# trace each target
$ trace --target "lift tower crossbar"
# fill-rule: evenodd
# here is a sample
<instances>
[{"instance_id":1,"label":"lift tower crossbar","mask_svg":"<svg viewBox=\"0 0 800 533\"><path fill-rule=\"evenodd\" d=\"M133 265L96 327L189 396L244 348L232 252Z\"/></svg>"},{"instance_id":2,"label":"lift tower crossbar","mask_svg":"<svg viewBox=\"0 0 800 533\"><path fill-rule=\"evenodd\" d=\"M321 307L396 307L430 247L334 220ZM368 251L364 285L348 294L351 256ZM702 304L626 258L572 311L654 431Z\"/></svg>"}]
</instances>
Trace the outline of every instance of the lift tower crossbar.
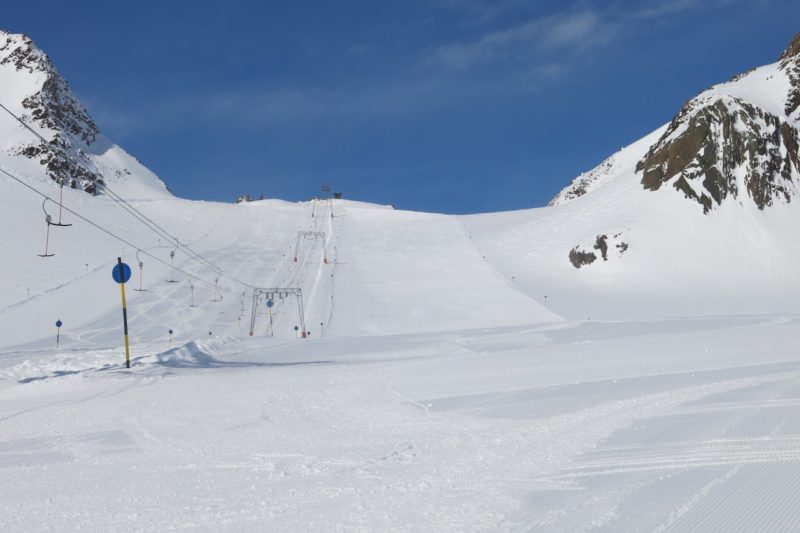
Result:
<instances>
[{"instance_id":1,"label":"lift tower crossbar","mask_svg":"<svg viewBox=\"0 0 800 533\"><path fill-rule=\"evenodd\" d=\"M297 301L300 324L302 331L302 338L307 338L302 293L301 288L277 288L257 288L253 289L251 313L250 330L249 335L253 336L255 329L255 323L259 302L263 300L283 300L289 296L295 296Z\"/></svg>"},{"instance_id":2,"label":"lift tower crossbar","mask_svg":"<svg viewBox=\"0 0 800 533\"><path fill-rule=\"evenodd\" d=\"M298 231L297 234L296 244L294 256L294 262L298 262L299 252L299 247L302 239L308 239L314 239L312 240L321 239L322 240L323 252L323 261L326 265L328 263L325 242L326 235L325 232L303 231Z\"/></svg>"}]
</instances>

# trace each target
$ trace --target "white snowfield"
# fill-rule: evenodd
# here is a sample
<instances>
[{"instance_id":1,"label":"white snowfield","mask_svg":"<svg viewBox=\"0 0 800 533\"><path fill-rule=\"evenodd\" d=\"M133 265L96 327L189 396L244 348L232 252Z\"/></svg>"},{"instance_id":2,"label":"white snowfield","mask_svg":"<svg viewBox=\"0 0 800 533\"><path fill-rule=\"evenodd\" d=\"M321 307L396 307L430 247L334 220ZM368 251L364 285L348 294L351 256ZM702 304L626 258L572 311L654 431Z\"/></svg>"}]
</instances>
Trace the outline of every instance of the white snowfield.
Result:
<instances>
[{"instance_id":1,"label":"white snowfield","mask_svg":"<svg viewBox=\"0 0 800 533\"><path fill-rule=\"evenodd\" d=\"M560 246L548 259L547 222L555 240L569 207L463 218L405 212L343 200L327 202L287 203L273 200L236 205L190 202L166 196L133 204L234 278L263 287L301 287L309 339L296 338L297 306L291 296L275 302L272 337L263 300L259 305L254 337L249 337L250 290L221 276L222 298L214 302L213 273L178 249L175 266L212 284L175 272L143 255L142 293L135 251L66 214L73 227L51 229L52 258L38 258L45 229L37 196L4 178L4 218L0 367L0 529L10 531L587 531L790 531L798 529L800 458L799 316L788 311L757 314L719 303L712 316L646 317L654 293L667 299L676 289L662 283L645 295L625 290L620 301L631 307L638 297L643 317L607 318L624 311L603 289L616 278L607 272L593 291L568 290L574 272ZM65 190L66 205L168 262L171 248L106 197ZM119 288L109 273L119 254L134 268L127 290L133 366L125 370ZM304 239L295 263L296 231L325 232L325 241ZM59 350L55 350L55 319L63 320Z\"/></svg>"},{"instance_id":2,"label":"white snowfield","mask_svg":"<svg viewBox=\"0 0 800 533\"><path fill-rule=\"evenodd\" d=\"M90 156L113 190L170 234L157 234L110 197L64 188L63 224L50 227L46 259L42 197L0 173L0 531L254 531L386 531L705 532L800 531L800 241L800 210L795 202L761 211L748 201L725 203L708 215L673 191L644 192L633 168L658 133L616 154L589 194L550 208L467 216L415 213L346 200L291 203L273 199L236 205L178 200L144 166L103 138ZM0 168L57 201L60 191L37 162L13 155L13 146L30 140L21 126L0 115ZM132 366L125 368L120 288L110 275L118 256L133 268L126 290ZM567 259L573 246L591 250L598 234L608 235L608 258L576 270ZM273 306L258 298L252 337L250 323L253 288L272 289ZM58 203L46 202L45 210L58 221Z\"/></svg>"}]
</instances>

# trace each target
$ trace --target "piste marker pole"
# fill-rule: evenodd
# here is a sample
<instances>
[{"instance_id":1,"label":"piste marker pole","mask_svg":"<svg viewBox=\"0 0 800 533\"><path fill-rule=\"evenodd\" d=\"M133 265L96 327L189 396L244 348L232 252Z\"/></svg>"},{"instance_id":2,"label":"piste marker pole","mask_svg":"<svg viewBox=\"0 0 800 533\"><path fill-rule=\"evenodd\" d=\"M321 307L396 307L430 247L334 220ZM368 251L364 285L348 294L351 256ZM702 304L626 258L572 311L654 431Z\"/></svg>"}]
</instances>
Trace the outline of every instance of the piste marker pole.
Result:
<instances>
[{"instance_id":1,"label":"piste marker pole","mask_svg":"<svg viewBox=\"0 0 800 533\"><path fill-rule=\"evenodd\" d=\"M131 273L130 268L127 264L123 263L121 257L118 257L118 263L112 271L112 276L116 282L120 285L121 293L123 319L126 368L130 368L130 358L129 339L127 317L127 310L125 290L125 283L130 277Z\"/></svg>"}]
</instances>

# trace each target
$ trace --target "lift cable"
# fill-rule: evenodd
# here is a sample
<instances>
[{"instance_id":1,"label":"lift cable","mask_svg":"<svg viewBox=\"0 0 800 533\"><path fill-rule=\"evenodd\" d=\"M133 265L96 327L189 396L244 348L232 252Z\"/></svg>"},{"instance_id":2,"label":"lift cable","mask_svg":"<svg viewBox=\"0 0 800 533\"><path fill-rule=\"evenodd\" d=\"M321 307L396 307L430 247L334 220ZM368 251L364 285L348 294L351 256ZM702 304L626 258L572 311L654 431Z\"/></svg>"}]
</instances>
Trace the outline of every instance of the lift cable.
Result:
<instances>
[{"instance_id":1,"label":"lift cable","mask_svg":"<svg viewBox=\"0 0 800 533\"><path fill-rule=\"evenodd\" d=\"M141 251L141 253L166 266L170 267L169 263L163 260L133 243L98 224L77 212L73 209L65 206L64 210L68 212L101 231L134 249ZM54 199L2 168L0 168L0 172L27 188L46 199L55 203ZM213 287L215 283L176 267L175 269L183 274L200 282ZM239 294L238 291L234 291L229 289L221 289L232 294Z\"/></svg>"},{"instance_id":2,"label":"lift cable","mask_svg":"<svg viewBox=\"0 0 800 533\"><path fill-rule=\"evenodd\" d=\"M149 227L153 231L167 240L175 243L176 247L183 250L187 254L203 264L221 277L226 277L232 281L247 288L255 288L255 286L239 279L220 268L174 236L140 211L112 190L105 183L101 186L108 193L110 198L116 202L133 216Z\"/></svg>"},{"instance_id":3,"label":"lift cable","mask_svg":"<svg viewBox=\"0 0 800 533\"><path fill-rule=\"evenodd\" d=\"M170 241L174 241L177 247L183 249L187 254L203 264L221 277L225 277L247 288L254 289L254 285L243 281L226 272L212 263L200 254L196 252L144 214L111 189L104 183L100 183L108 196L135 218L160 237ZM69 155L60 147L54 146L37 131L4 105L0 103L2 109L43 142L46 149L58 152L69 160Z\"/></svg>"}]
</instances>

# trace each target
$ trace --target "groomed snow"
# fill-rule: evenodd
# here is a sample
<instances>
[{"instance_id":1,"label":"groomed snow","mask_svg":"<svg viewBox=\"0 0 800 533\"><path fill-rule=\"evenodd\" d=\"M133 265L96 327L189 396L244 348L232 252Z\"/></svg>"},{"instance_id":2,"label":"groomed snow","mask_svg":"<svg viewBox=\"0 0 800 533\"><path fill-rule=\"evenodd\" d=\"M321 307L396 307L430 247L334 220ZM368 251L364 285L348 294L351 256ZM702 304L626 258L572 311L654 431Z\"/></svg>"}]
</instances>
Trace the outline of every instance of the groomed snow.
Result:
<instances>
[{"instance_id":1,"label":"groomed snow","mask_svg":"<svg viewBox=\"0 0 800 533\"><path fill-rule=\"evenodd\" d=\"M616 283L613 269L569 292L573 272L561 245L542 236L570 239L568 217L590 216L575 208L581 200L554 209L465 217L412 213L342 201L290 203L273 200L236 205L191 202L167 197L134 204L235 278L265 286L302 286L310 339L296 339L297 310L290 297L274 308L275 337L269 337L266 310L260 306L253 338L247 335L249 292L223 277L223 299L213 303L213 286L195 281L195 308L183 272L170 284L170 269L145 257L143 292L139 292L135 253L78 221L70 228L52 228L53 258L36 257L44 228L37 198L14 183L2 183L14 200L5 204L3 249L2 278L6 296L0 316L0 465L3 469L0 527L10 531L78 530L99 531L223 530L228 531L513 531L711 531L794 530L798 496L791 488L800 456L798 339L800 316L789 313L756 314L717 302L716 313L684 318L610 318L626 308L606 299L602 285ZM169 249L108 199L67 190L67 204L167 260ZM128 290L133 367L124 369L118 289L109 272L119 253L135 268ZM660 309L634 284L622 300L641 309ZM212 274L178 250L176 266L210 281ZM319 241L302 241L297 263L294 254L297 230L326 232L325 251ZM59 350L54 350L55 318L64 320ZM659 293L664 299L676 290L664 284ZM588 319L579 315L588 308L599 313ZM623 267L616 275L633 278Z\"/></svg>"},{"instance_id":2,"label":"groomed snow","mask_svg":"<svg viewBox=\"0 0 800 533\"><path fill-rule=\"evenodd\" d=\"M5 352L0 388L0 464L3 468L1 514L4 531L74 530L109 531L221 530L232 531L491 531L795 531L800 495L793 488L800 473L799 366L796 345L800 327L798 317L705 318L707 319L589 323L393 336L290 340L226 338L136 346L134 368L125 371L119 349Z\"/></svg>"}]
</instances>

